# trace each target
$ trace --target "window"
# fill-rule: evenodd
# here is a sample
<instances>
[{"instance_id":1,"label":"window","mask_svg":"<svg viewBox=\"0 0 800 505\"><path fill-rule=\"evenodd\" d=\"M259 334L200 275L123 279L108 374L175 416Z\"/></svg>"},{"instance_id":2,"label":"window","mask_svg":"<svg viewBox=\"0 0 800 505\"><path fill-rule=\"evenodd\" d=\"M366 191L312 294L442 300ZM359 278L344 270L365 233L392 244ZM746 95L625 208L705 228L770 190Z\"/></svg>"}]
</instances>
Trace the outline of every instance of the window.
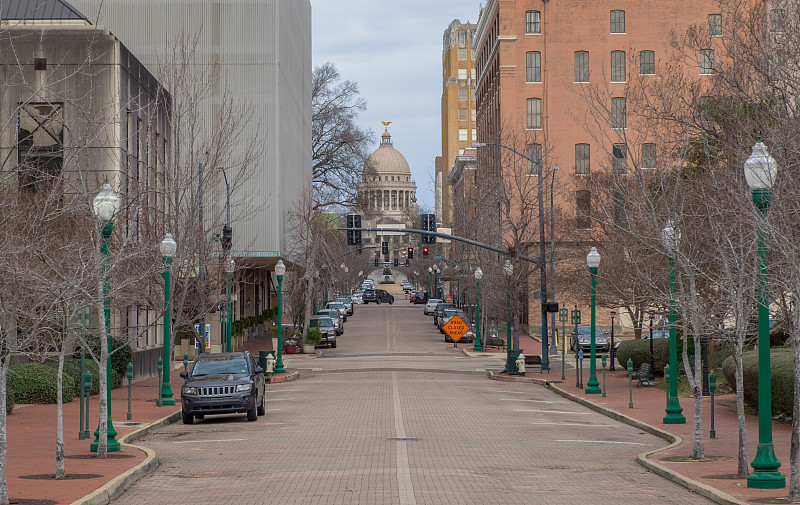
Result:
<instances>
[{"instance_id":1,"label":"window","mask_svg":"<svg viewBox=\"0 0 800 505\"><path fill-rule=\"evenodd\" d=\"M785 11L782 9L771 9L769 15L770 31L774 33L785 33Z\"/></svg>"},{"instance_id":2,"label":"window","mask_svg":"<svg viewBox=\"0 0 800 505\"><path fill-rule=\"evenodd\" d=\"M459 108L458 111L458 120L461 121L467 121L468 117L468 112L466 108Z\"/></svg>"},{"instance_id":3,"label":"window","mask_svg":"<svg viewBox=\"0 0 800 505\"><path fill-rule=\"evenodd\" d=\"M626 82L626 66L625 51L611 51L611 82Z\"/></svg>"},{"instance_id":4,"label":"window","mask_svg":"<svg viewBox=\"0 0 800 505\"><path fill-rule=\"evenodd\" d=\"M610 33L625 33L625 10L612 10L610 13Z\"/></svg>"},{"instance_id":5,"label":"window","mask_svg":"<svg viewBox=\"0 0 800 505\"><path fill-rule=\"evenodd\" d=\"M626 161L627 151L627 146L624 144L613 144L612 154L613 158L612 161L612 165L613 173L618 174L625 174L627 171L627 165Z\"/></svg>"},{"instance_id":6,"label":"window","mask_svg":"<svg viewBox=\"0 0 800 505\"><path fill-rule=\"evenodd\" d=\"M575 175L588 175L590 172L590 145L587 143L579 143L575 145Z\"/></svg>"},{"instance_id":7,"label":"window","mask_svg":"<svg viewBox=\"0 0 800 505\"><path fill-rule=\"evenodd\" d=\"M654 51L649 50L645 50L640 52L640 74L645 75L651 75L655 74L655 60Z\"/></svg>"},{"instance_id":8,"label":"window","mask_svg":"<svg viewBox=\"0 0 800 505\"><path fill-rule=\"evenodd\" d=\"M587 190L576 191L576 224L579 229L587 229L591 228L591 193Z\"/></svg>"},{"instance_id":9,"label":"window","mask_svg":"<svg viewBox=\"0 0 800 505\"><path fill-rule=\"evenodd\" d=\"M626 128L626 99L623 97L612 98L611 107L611 118L612 128L618 129L622 129Z\"/></svg>"},{"instance_id":10,"label":"window","mask_svg":"<svg viewBox=\"0 0 800 505\"><path fill-rule=\"evenodd\" d=\"M575 82L589 82L589 53L586 51L576 51L574 54L574 76Z\"/></svg>"},{"instance_id":11,"label":"window","mask_svg":"<svg viewBox=\"0 0 800 505\"><path fill-rule=\"evenodd\" d=\"M526 34L541 34L540 12L538 11L526 11Z\"/></svg>"},{"instance_id":12,"label":"window","mask_svg":"<svg viewBox=\"0 0 800 505\"><path fill-rule=\"evenodd\" d=\"M467 59L467 52L466 48L458 48L458 59L463 61Z\"/></svg>"},{"instance_id":13,"label":"window","mask_svg":"<svg viewBox=\"0 0 800 505\"><path fill-rule=\"evenodd\" d=\"M476 71L473 67L473 69L471 69L471 78L473 81L476 80Z\"/></svg>"},{"instance_id":14,"label":"window","mask_svg":"<svg viewBox=\"0 0 800 505\"><path fill-rule=\"evenodd\" d=\"M462 30L461 29L458 33L458 47L461 48L465 48L466 46L466 32Z\"/></svg>"},{"instance_id":15,"label":"window","mask_svg":"<svg viewBox=\"0 0 800 505\"><path fill-rule=\"evenodd\" d=\"M700 75L714 75L714 51L711 49L702 49L700 52Z\"/></svg>"},{"instance_id":16,"label":"window","mask_svg":"<svg viewBox=\"0 0 800 505\"><path fill-rule=\"evenodd\" d=\"M722 18L721 14L711 14L708 16L709 30L709 36L714 37L722 37Z\"/></svg>"},{"instance_id":17,"label":"window","mask_svg":"<svg viewBox=\"0 0 800 505\"><path fill-rule=\"evenodd\" d=\"M459 68L458 71L458 78L459 80L463 80L467 79L467 69L465 68Z\"/></svg>"},{"instance_id":18,"label":"window","mask_svg":"<svg viewBox=\"0 0 800 505\"><path fill-rule=\"evenodd\" d=\"M20 186L34 193L39 185L51 181L61 173L63 164L63 145L64 139L63 104L57 103L42 104L29 103L21 105L19 109L19 123L17 151L19 170L18 178Z\"/></svg>"},{"instance_id":19,"label":"window","mask_svg":"<svg viewBox=\"0 0 800 505\"><path fill-rule=\"evenodd\" d=\"M541 53L537 51L526 52L526 82L541 82Z\"/></svg>"},{"instance_id":20,"label":"window","mask_svg":"<svg viewBox=\"0 0 800 505\"><path fill-rule=\"evenodd\" d=\"M655 168L656 164L656 145L653 143L643 143L641 147L641 168L646 169L644 168L650 169Z\"/></svg>"},{"instance_id":21,"label":"window","mask_svg":"<svg viewBox=\"0 0 800 505\"><path fill-rule=\"evenodd\" d=\"M459 129L459 141L468 141L468 129Z\"/></svg>"},{"instance_id":22,"label":"window","mask_svg":"<svg viewBox=\"0 0 800 505\"><path fill-rule=\"evenodd\" d=\"M471 109L471 118L472 122L476 122L476 109L472 108L474 109Z\"/></svg>"},{"instance_id":23,"label":"window","mask_svg":"<svg viewBox=\"0 0 800 505\"><path fill-rule=\"evenodd\" d=\"M541 129L541 99L537 98L529 98L527 101L527 129Z\"/></svg>"},{"instance_id":24,"label":"window","mask_svg":"<svg viewBox=\"0 0 800 505\"><path fill-rule=\"evenodd\" d=\"M541 164L542 152L542 148L541 144L537 143L527 144L526 150L527 152L527 157L530 158L527 162L527 175L531 176L538 175L538 166L539 165L529 160L536 160Z\"/></svg>"},{"instance_id":25,"label":"window","mask_svg":"<svg viewBox=\"0 0 800 505\"><path fill-rule=\"evenodd\" d=\"M458 91L458 97L459 101L466 101L467 99L467 89L465 88L459 88Z\"/></svg>"},{"instance_id":26,"label":"window","mask_svg":"<svg viewBox=\"0 0 800 505\"><path fill-rule=\"evenodd\" d=\"M477 129L472 128L474 129L471 130L471 140L473 141L477 141Z\"/></svg>"},{"instance_id":27,"label":"window","mask_svg":"<svg viewBox=\"0 0 800 505\"><path fill-rule=\"evenodd\" d=\"M785 79L786 71L786 53L784 48L778 47L773 53L771 57L770 74L771 79L777 82L783 81Z\"/></svg>"}]
</instances>

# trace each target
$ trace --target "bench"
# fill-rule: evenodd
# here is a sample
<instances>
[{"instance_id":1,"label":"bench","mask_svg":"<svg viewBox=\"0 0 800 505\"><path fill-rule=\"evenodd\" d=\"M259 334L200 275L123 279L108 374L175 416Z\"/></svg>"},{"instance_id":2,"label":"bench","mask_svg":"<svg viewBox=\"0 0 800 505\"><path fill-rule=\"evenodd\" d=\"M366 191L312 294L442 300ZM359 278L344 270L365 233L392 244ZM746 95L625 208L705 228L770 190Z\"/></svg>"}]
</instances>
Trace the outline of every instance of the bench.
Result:
<instances>
[{"instance_id":1,"label":"bench","mask_svg":"<svg viewBox=\"0 0 800 505\"><path fill-rule=\"evenodd\" d=\"M495 337L489 337L486 342L486 346L490 348L494 348L505 349L505 340L501 338Z\"/></svg>"},{"instance_id":2,"label":"bench","mask_svg":"<svg viewBox=\"0 0 800 505\"><path fill-rule=\"evenodd\" d=\"M542 371L542 361L540 355L525 355L525 363L526 367L540 367L540 374Z\"/></svg>"},{"instance_id":3,"label":"bench","mask_svg":"<svg viewBox=\"0 0 800 505\"><path fill-rule=\"evenodd\" d=\"M650 375L651 367L649 363L642 363L637 371L633 372L631 376L633 380L634 379L638 380L637 388L642 385L648 386L652 386L653 384L650 380Z\"/></svg>"}]
</instances>

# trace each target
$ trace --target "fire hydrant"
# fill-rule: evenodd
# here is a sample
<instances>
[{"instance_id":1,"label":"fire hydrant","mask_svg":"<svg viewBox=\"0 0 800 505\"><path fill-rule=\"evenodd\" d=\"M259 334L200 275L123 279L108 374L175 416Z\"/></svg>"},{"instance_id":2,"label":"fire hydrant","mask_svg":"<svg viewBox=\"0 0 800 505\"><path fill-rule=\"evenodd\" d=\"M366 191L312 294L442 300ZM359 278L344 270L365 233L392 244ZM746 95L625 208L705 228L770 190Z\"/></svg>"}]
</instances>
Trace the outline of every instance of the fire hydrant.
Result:
<instances>
[{"instance_id":1,"label":"fire hydrant","mask_svg":"<svg viewBox=\"0 0 800 505\"><path fill-rule=\"evenodd\" d=\"M525 376L525 357L521 352L516 360L516 363L518 370L520 376Z\"/></svg>"},{"instance_id":2,"label":"fire hydrant","mask_svg":"<svg viewBox=\"0 0 800 505\"><path fill-rule=\"evenodd\" d=\"M274 374L274 365L276 361L271 352L267 357L266 360L267 367L266 368L265 375L269 380Z\"/></svg>"}]
</instances>

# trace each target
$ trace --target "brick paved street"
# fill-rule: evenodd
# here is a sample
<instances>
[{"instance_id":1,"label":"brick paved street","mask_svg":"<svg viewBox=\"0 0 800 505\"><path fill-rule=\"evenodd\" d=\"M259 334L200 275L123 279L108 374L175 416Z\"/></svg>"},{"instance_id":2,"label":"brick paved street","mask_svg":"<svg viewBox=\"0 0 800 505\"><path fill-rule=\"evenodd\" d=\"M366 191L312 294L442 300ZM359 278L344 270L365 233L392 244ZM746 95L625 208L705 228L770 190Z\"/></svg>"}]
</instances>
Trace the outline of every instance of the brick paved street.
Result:
<instances>
[{"instance_id":1,"label":"brick paved street","mask_svg":"<svg viewBox=\"0 0 800 505\"><path fill-rule=\"evenodd\" d=\"M399 300L393 305L358 305L335 349L324 349L320 358L286 356L287 367L300 370L300 380L269 385L267 415L250 424L241 416L211 416L190 426L175 424L158 429L139 443L155 450L162 466L152 475L141 479L113 503L119 504L176 503L248 505L271 502L290 504L534 504L621 503L682 504L711 502L648 471L634 462L637 454L665 445L664 441L571 402L538 385L486 380L485 369L501 370L500 357L466 357L447 343L420 307Z\"/></svg>"}]
</instances>

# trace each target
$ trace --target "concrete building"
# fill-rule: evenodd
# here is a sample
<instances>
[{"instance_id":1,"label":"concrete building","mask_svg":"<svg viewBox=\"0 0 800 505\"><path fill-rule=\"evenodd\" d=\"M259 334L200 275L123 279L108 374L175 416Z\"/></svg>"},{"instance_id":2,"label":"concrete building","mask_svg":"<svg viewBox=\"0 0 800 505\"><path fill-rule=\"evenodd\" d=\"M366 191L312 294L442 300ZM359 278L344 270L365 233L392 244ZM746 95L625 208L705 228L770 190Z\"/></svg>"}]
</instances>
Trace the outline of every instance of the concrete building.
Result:
<instances>
[{"instance_id":1,"label":"concrete building","mask_svg":"<svg viewBox=\"0 0 800 505\"><path fill-rule=\"evenodd\" d=\"M436 159L435 166L436 175L435 202L435 211L437 219L442 226L449 227L453 226L453 205L450 188L446 181L453 167L456 157L462 154L472 143L477 141L474 87L476 78L473 51L473 38L477 25L453 20L444 33L443 38L442 64L443 70L443 88L441 102L442 155Z\"/></svg>"},{"instance_id":2,"label":"concrete building","mask_svg":"<svg viewBox=\"0 0 800 505\"><path fill-rule=\"evenodd\" d=\"M189 40L197 39L193 64L204 69L219 69L211 94L202 104L207 125L214 125L212 119L223 101L223 92L226 87L233 98L250 105L249 131L258 132L263 154L255 163L254 175L244 184L234 188L231 195L233 239L232 255L237 261L234 292L238 297L233 311L237 318L256 315L276 304L274 267L280 257L291 267L294 259L287 254L293 233L287 222L291 210L311 183L311 6L309 0L234 0L222 3L210 0L181 0L166 2L159 0L74 0L73 4L90 18L120 37L142 61L157 74L166 49L184 36ZM211 238L224 224L225 187L220 177L219 184L207 198L204 227ZM220 325L212 322L212 349L220 340ZM244 146L236 146L231 160L244 159L248 154ZM208 140L226 137L226 132L208 129ZM227 175L231 180L236 178L235 160Z\"/></svg>"},{"instance_id":3,"label":"concrete building","mask_svg":"<svg viewBox=\"0 0 800 505\"><path fill-rule=\"evenodd\" d=\"M165 148L170 142L171 97L154 77L120 40L107 30L93 25L81 12L62 0L32 0L0 3L0 80L3 84L0 112L6 126L0 129L0 156L4 184L18 183L20 195L35 197L42 184L48 184L53 176L64 175L69 182L63 187L100 187L105 177L122 201L121 211L114 221L114 233L132 244L153 243L166 233L167 200L163 197L167 189ZM112 312L111 326L114 335L131 342L136 378L156 375L156 362L163 349L163 325L159 307L116 307ZM100 320L96 311L91 321Z\"/></svg>"},{"instance_id":4,"label":"concrete building","mask_svg":"<svg viewBox=\"0 0 800 505\"><path fill-rule=\"evenodd\" d=\"M371 153L365 163L361 182L357 186L359 206L359 212L362 216L363 227L386 228L408 228L418 218L419 210L416 200L416 183L412 180L409 164L403 155L393 146L387 126L382 135L379 147ZM389 256L386 260L391 261L404 255L408 246L418 241L418 237L399 232L369 232L362 235L363 245L377 244L379 253L381 244L384 240L389 243Z\"/></svg>"}]
</instances>

